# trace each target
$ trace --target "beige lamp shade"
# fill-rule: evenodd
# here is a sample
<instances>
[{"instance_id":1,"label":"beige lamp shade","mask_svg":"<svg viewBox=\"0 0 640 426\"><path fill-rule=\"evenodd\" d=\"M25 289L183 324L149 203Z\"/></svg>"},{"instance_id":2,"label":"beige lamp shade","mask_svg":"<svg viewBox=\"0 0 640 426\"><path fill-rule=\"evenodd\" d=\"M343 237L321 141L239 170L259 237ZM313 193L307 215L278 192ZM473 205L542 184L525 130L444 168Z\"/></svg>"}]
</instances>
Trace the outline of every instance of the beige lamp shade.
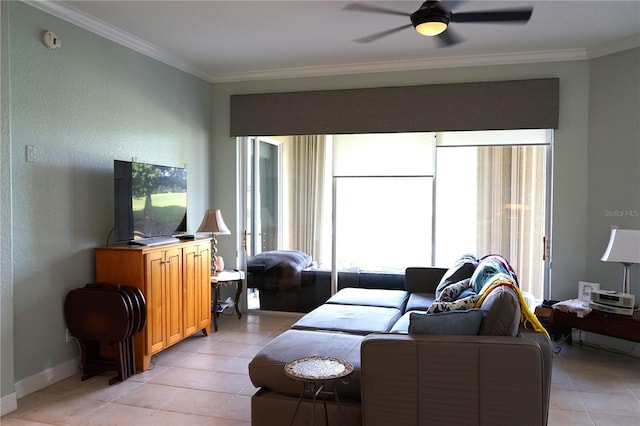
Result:
<instances>
[{"instance_id":1,"label":"beige lamp shade","mask_svg":"<svg viewBox=\"0 0 640 426\"><path fill-rule=\"evenodd\" d=\"M206 210L202 223L196 232L209 232L215 235L227 235L231 234L223 219L220 209L216 209L212 210Z\"/></svg>"},{"instance_id":2,"label":"beige lamp shade","mask_svg":"<svg viewBox=\"0 0 640 426\"><path fill-rule=\"evenodd\" d=\"M630 274L629 270L631 265L636 263L640 263L640 230L612 229L608 245L601 259L601 261L622 263L624 267L623 274L623 284L622 289L623 293L630 293Z\"/></svg>"},{"instance_id":3,"label":"beige lamp shade","mask_svg":"<svg viewBox=\"0 0 640 426\"><path fill-rule=\"evenodd\" d=\"M601 259L603 261L609 262L630 263L640 263L640 230L612 229L611 231L609 243Z\"/></svg>"},{"instance_id":4,"label":"beige lamp shade","mask_svg":"<svg viewBox=\"0 0 640 426\"><path fill-rule=\"evenodd\" d=\"M215 209L206 211L202 222L197 232L207 232L211 233L213 237L211 243L212 250L211 267L212 274L215 275L224 268L222 257L217 256L217 244L216 235L227 235L231 234L222 217L221 210L219 209Z\"/></svg>"}]
</instances>

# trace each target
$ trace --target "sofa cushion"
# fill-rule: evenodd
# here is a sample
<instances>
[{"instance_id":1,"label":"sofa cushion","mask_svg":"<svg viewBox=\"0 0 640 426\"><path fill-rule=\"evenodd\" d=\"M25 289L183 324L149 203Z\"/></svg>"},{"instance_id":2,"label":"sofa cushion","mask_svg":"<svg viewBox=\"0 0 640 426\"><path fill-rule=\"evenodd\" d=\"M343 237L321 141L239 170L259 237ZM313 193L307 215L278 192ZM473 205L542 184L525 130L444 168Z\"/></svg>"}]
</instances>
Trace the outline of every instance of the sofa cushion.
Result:
<instances>
[{"instance_id":1,"label":"sofa cushion","mask_svg":"<svg viewBox=\"0 0 640 426\"><path fill-rule=\"evenodd\" d=\"M413 311L426 311L429 307L435 300L435 295L432 293L411 293L407 302L405 309L406 312Z\"/></svg>"},{"instance_id":2,"label":"sofa cushion","mask_svg":"<svg viewBox=\"0 0 640 426\"><path fill-rule=\"evenodd\" d=\"M360 397L360 346L363 336L348 334L317 331L287 330L275 338L262 349L253 359L248 366L250 380L255 387L265 387L277 392L287 393L298 396L301 389L301 383L286 376L284 366L289 362L310 356L329 356L345 360L353 365L354 370L346 384L339 381L338 390L340 397Z\"/></svg>"},{"instance_id":3,"label":"sofa cushion","mask_svg":"<svg viewBox=\"0 0 640 426\"><path fill-rule=\"evenodd\" d=\"M352 288L344 288L328 299L326 303L349 305L372 306L395 308L403 311L409 295L408 291L400 290L376 289Z\"/></svg>"},{"instance_id":4,"label":"sofa cushion","mask_svg":"<svg viewBox=\"0 0 640 426\"><path fill-rule=\"evenodd\" d=\"M455 262L453 266L449 268L442 278L435 291L436 298L439 298L441 292L449 285L459 282L472 276L477 266L478 262L474 255L469 254L465 254Z\"/></svg>"},{"instance_id":5,"label":"sofa cushion","mask_svg":"<svg viewBox=\"0 0 640 426\"><path fill-rule=\"evenodd\" d=\"M409 267L405 269L404 289L412 293L435 293L437 286L447 270L446 268L432 267Z\"/></svg>"},{"instance_id":6,"label":"sofa cushion","mask_svg":"<svg viewBox=\"0 0 640 426\"><path fill-rule=\"evenodd\" d=\"M517 335L520 322L521 310L517 294L514 290L507 286L502 285L495 288L485 298L480 307L483 313L483 318L479 334L484 335L513 336Z\"/></svg>"},{"instance_id":7,"label":"sofa cushion","mask_svg":"<svg viewBox=\"0 0 640 426\"><path fill-rule=\"evenodd\" d=\"M404 272L400 273L377 271L373 271L361 270L359 274L359 288L380 289L391 289L404 290L405 275Z\"/></svg>"},{"instance_id":8,"label":"sofa cushion","mask_svg":"<svg viewBox=\"0 0 640 426\"><path fill-rule=\"evenodd\" d=\"M483 318L482 310L478 309L471 309L460 311L452 311L433 314L413 313L410 314L409 329L409 334L434 334L457 335L477 335Z\"/></svg>"},{"instance_id":9,"label":"sofa cushion","mask_svg":"<svg viewBox=\"0 0 640 426\"><path fill-rule=\"evenodd\" d=\"M398 333L407 334L409 329L409 325L411 313L424 313L424 311L407 311L398 319L389 332L390 333Z\"/></svg>"},{"instance_id":10,"label":"sofa cushion","mask_svg":"<svg viewBox=\"0 0 640 426\"><path fill-rule=\"evenodd\" d=\"M375 332L388 332L401 316L401 310L394 308L371 306L365 306L334 304L327 303L315 309L304 316L291 326L294 329L317 330L327 330L338 331L363 335Z\"/></svg>"}]
</instances>

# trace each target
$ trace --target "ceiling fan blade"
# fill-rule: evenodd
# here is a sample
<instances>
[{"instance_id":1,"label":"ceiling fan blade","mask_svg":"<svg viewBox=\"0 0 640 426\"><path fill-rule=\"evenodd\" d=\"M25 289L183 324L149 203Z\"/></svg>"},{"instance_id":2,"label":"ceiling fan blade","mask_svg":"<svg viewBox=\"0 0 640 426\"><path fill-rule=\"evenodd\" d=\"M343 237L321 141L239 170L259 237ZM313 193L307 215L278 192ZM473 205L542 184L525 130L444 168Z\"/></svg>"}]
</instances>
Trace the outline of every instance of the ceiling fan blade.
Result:
<instances>
[{"instance_id":1,"label":"ceiling fan blade","mask_svg":"<svg viewBox=\"0 0 640 426\"><path fill-rule=\"evenodd\" d=\"M468 0L444 0L440 2L443 7L451 12L453 12L461 5L468 2L466 1Z\"/></svg>"},{"instance_id":2,"label":"ceiling fan blade","mask_svg":"<svg viewBox=\"0 0 640 426\"><path fill-rule=\"evenodd\" d=\"M442 33L437 36L436 39L440 47L446 47L455 45L460 43L464 41L464 38L456 31L450 27Z\"/></svg>"},{"instance_id":3,"label":"ceiling fan blade","mask_svg":"<svg viewBox=\"0 0 640 426\"><path fill-rule=\"evenodd\" d=\"M343 10L363 12L367 12L385 14L395 15L407 17L410 16L410 13L389 9L382 7L376 6L360 3L348 3L343 9Z\"/></svg>"},{"instance_id":4,"label":"ceiling fan blade","mask_svg":"<svg viewBox=\"0 0 640 426\"><path fill-rule=\"evenodd\" d=\"M500 10L487 11L469 12L452 13L451 22L519 22L526 23L530 18L532 14L533 8L524 8L522 9Z\"/></svg>"},{"instance_id":5,"label":"ceiling fan blade","mask_svg":"<svg viewBox=\"0 0 640 426\"><path fill-rule=\"evenodd\" d=\"M394 33L413 26L412 24L409 24L394 28L380 32L367 36L353 40L354 42L362 44L369 43L392 34Z\"/></svg>"}]
</instances>

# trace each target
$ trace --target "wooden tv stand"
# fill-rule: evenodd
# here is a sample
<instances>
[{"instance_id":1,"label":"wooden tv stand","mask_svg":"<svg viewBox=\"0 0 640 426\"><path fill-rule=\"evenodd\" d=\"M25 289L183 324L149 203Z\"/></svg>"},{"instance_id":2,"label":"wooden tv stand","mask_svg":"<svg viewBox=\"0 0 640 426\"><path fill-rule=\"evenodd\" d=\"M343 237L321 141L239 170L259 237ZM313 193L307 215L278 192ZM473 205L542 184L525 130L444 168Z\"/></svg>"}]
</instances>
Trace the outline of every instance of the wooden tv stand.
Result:
<instances>
[{"instance_id":1,"label":"wooden tv stand","mask_svg":"<svg viewBox=\"0 0 640 426\"><path fill-rule=\"evenodd\" d=\"M206 238L154 246L134 246L125 244L96 248L96 281L108 283L134 286L142 290L146 301L146 324L141 332L134 335L135 361L137 370L147 370L150 364L151 356L193 334L201 330L207 336L211 330L211 286L210 282L211 252L210 238Z\"/></svg>"},{"instance_id":2,"label":"wooden tv stand","mask_svg":"<svg viewBox=\"0 0 640 426\"><path fill-rule=\"evenodd\" d=\"M576 313L568 313L555 309L553 313L553 317L552 321L554 325L570 327L595 333L636 342L640 342L640 310L636 310L633 316L622 315L609 313L593 310L582 318L577 317Z\"/></svg>"}]
</instances>

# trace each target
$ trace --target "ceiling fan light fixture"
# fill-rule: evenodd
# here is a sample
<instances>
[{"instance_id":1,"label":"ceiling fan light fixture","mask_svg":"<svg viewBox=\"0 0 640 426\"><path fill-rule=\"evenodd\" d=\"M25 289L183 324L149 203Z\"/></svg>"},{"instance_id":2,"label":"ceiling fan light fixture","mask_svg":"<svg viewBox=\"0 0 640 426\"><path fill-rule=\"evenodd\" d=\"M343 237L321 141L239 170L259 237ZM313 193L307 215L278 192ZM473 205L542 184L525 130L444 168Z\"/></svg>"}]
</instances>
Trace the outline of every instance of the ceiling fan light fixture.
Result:
<instances>
[{"instance_id":1,"label":"ceiling fan light fixture","mask_svg":"<svg viewBox=\"0 0 640 426\"><path fill-rule=\"evenodd\" d=\"M419 9L410 15L411 22L418 33L427 36L436 36L444 32L447 28L451 18L451 13L442 7L438 1L425 1Z\"/></svg>"},{"instance_id":2,"label":"ceiling fan light fixture","mask_svg":"<svg viewBox=\"0 0 640 426\"><path fill-rule=\"evenodd\" d=\"M426 36L436 36L444 32L448 27L447 23L434 21L426 22L419 24L415 26L415 30L420 34Z\"/></svg>"}]
</instances>

